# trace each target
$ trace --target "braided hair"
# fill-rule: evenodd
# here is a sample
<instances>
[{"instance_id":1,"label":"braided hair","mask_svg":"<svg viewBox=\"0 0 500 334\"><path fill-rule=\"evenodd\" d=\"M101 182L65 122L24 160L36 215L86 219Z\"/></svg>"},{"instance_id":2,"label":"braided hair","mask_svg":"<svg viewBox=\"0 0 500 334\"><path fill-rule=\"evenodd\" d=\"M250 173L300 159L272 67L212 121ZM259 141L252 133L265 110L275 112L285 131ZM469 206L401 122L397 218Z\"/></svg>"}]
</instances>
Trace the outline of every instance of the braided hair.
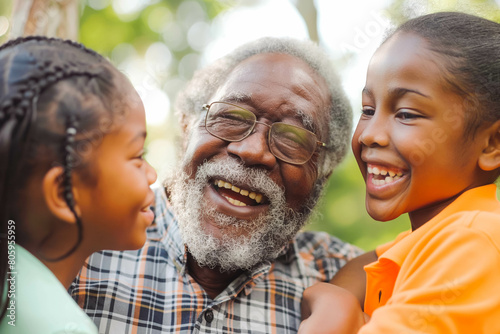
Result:
<instances>
[{"instance_id":1,"label":"braided hair","mask_svg":"<svg viewBox=\"0 0 500 334\"><path fill-rule=\"evenodd\" d=\"M0 319L5 314L8 300L4 304L6 292L6 278L8 271L8 245L12 238L8 237L8 221L18 221L24 200L28 193L27 184L34 175L43 175L54 165L62 166L64 171L61 177L61 183L65 201L75 217L78 236L74 246L56 258L44 259L50 261L58 261L72 254L82 241L82 222L75 209L72 187L72 172L79 169L83 175L89 174L86 161L80 157L79 152L82 143L89 140L84 135L97 128L104 116L113 118L113 109L110 103L114 91L113 81L116 71L109 62L95 52L75 42L37 36L30 36L10 41L0 47L0 230Z\"/></svg>"}]
</instances>

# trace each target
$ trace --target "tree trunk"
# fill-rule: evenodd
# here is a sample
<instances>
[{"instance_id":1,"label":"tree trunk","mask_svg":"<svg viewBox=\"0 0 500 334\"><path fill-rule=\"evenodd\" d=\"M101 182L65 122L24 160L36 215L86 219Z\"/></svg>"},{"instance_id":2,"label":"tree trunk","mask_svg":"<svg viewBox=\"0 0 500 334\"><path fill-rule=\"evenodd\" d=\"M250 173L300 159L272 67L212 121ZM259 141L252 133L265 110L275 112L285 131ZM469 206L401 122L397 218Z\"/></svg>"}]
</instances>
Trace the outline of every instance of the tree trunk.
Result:
<instances>
[{"instance_id":1,"label":"tree trunk","mask_svg":"<svg viewBox=\"0 0 500 334\"><path fill-rule=\"evenodd\" d=\"M12 27L9 38L13 38L30 35L41 35L51 37L57 37L65 39L71 39L76 41L78 38L79 16L78 0L14 0L14 5L12 15Z\"/></svg>"},{"instance_id":2,"label":"tree trunk","mask_svg":"<svg viewBox=\"0 0 500 334\"><path fill-rule=\"evenodd\" d=\"M295 5L298 11L303 18L307 26L309 37L312 41L319 42L319 38L317 24L317 11L313 0L296 0Z\"/></svg>"}]
</instances>

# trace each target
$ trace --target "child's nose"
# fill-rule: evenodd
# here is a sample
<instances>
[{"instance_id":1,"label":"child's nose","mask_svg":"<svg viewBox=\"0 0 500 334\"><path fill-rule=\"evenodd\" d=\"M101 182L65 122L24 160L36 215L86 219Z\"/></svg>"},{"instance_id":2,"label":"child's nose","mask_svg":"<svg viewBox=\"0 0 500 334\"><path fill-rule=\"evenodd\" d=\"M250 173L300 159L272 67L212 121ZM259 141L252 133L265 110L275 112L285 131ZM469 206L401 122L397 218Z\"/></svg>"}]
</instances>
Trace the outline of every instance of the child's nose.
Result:
<instances>
[{"instance_id":1,"label":"child's nose","mask_svg":"<svg viewBox=\"0 0 500 334\"><path fill-rule=\"evenodd\" d=\"M247 166L255 166L260 165L267 169L272 169L277 162L275 156L270 152L267 140L267 134L270 129L268 125L264 124L257 124L253 133L241 141L228 143L227 149L228 153L238 156Z\"/></svg>"},{"instance_id":2,"label":"child's nose","mask_svg":"<svg viewBox=\"0 0 500 334\"><path fill-rule=\"evenodd\" d=\"M388 119L378 115L376 113L368 120L363 121L364 125L363 125L362 131L359 137L359 143L369 147L379 146L383 147L389 145L388 125L389 121Z\"/></svg>"},{"instance_id":3,"label":"child's nose","mask_svg":"<svg viewBox=\"0 0 500 334\"><path fill-rule=\"evenodd\" d=\"M157 179L157 174L154 168L146 161L146 176L149 185L153 184Z\"/></svg>"}]
</instances>

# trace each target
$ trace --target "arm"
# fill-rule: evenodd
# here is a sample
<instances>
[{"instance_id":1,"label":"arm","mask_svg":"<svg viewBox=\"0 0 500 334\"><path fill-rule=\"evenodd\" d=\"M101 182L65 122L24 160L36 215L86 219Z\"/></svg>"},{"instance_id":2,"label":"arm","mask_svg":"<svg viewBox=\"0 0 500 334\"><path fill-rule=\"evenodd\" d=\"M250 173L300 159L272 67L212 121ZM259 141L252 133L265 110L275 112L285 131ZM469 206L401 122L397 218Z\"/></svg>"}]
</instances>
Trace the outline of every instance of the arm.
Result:
<instances>
[{"instance_id":1,"label":"arm","mask_svg":"<svg viewBox=\"0 0 500 334\"><path fill-rule=\"evenodd\" d=\"M365 295L366 277L363 267L367 264L377 260L377 256L374 250L364 254L348 262L332 279L329 283L318 283L309 288L304 291L302 303L302 319L304 319L299 329L299 333L328 333L335 327L335 333L356 333L365 322L365 318L362 309Z\"/></svg>"},{"instance_id":2,"label":"arm","mask_svg":"<svg viewBox=\"0 0 500 334\"><path fill-rule=\"evenodd\" d=\"M368 264L377 261L378 257L375 251L370 251L357 257L348 262L345 266L340 269L335 276L331 279L330 283L336 285L345 289L352 293L357 299L362 310L363 309L366 289L366 274L363 267Z\"/></svg>"}]
</instances>

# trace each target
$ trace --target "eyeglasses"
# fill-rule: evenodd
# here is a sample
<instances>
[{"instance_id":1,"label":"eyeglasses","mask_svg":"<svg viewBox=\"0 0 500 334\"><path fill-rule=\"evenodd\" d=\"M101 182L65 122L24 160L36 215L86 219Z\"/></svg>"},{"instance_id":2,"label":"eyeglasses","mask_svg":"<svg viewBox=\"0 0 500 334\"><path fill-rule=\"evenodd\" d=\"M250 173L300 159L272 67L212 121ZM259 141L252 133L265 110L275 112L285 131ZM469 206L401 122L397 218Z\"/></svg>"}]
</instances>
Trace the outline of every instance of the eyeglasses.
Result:
<instances>
[{"instance_id":1,"label":"eyeglasses","mask_svg":"<svg viewBox=\"0 0 500 334\"><path fill-rule=\"evenodd\" d=\"M214 102L203 106L207 112L205 120L205 126L208 132L214 136L220 139L231 142L236 142L241 141L248 137L254 130L256 123L262 124L270 128L268 135L268 145L271 153L277 158L290 164L301 165L310 160L317 147L326 147L325 143L318 141L315 134L303 128L280 122L276 122L270 125L262 122L257 121L256 115L250 111L231 103L223 102Z\"/></svg>"}]
</instances>

